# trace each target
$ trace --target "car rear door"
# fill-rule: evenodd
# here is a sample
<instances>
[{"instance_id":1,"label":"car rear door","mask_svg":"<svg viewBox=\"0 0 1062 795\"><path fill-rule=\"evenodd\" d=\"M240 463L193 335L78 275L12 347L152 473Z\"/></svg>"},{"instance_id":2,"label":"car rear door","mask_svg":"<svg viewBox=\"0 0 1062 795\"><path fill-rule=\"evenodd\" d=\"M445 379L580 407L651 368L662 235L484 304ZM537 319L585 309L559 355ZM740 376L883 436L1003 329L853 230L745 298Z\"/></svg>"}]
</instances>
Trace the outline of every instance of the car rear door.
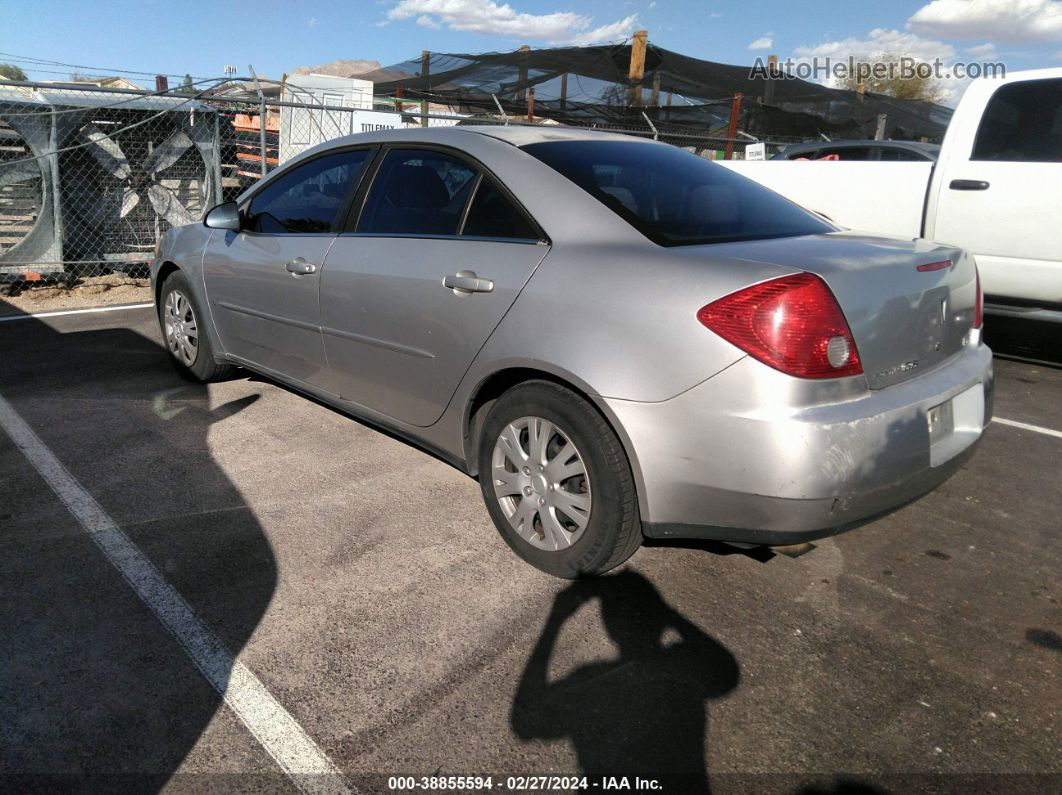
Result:
<instances>
[{"instance_id":1,"label":"car rear door","mask_svg":"<svg viewBox=\"0 0 1062 795\"><path fill-rule=\"evenodd\" d=\"M411 425L428 426L441 416L465 371L549 249L540 232L510 193L479 166L455 151L435 148L394 146L384 151L361 207L353 212L347 232L340 234L328 254L321 281L321 325L329 369L326 388L351 401Z\"/></svg>"},{"instance_id":2,"label":"car rear door","mask_svg":"<svg viewBox=\"0 0 1062 795\"><path fill-rule=\"evenodd\" d=\"M238 232L214 230L204 253L203 271L211 314L225 350L249 363L304 382L318 385L325 369L325 355L319 327L319 283L321 267L338 230L336 223L343 216L372 150L363 148L323 154L273 177L241 207L241 228Z\"/></svg>"},{"instance_id":3,"label":"car rear door","mask_svg":"<svg viewBox=\"0 0 1062 795\"><path fill-rule=\"evenodd\" d=\"M927 220L926 234L936 240L967 249L975 255L986 295L1033 301L1062 302L1062 77L1004 83L995 89L978 124L953 119L959 138L946 141L936 177L936 201Z\"/></svg>"}]
</instances>

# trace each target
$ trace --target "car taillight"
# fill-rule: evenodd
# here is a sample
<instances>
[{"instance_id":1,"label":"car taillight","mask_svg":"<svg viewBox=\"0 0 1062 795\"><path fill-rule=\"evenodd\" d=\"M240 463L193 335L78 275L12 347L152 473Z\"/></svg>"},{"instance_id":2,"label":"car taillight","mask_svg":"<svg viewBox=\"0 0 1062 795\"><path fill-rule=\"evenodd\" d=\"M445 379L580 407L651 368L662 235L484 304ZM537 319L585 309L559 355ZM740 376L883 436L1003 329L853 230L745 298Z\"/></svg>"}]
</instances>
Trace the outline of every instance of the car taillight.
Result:
<instances>
[{"instance_id":1,"label":"car taillight","mask_svg":"<svg viewBox=\"0 0 1062 795\"><path fill-rule=\"evenodd\" d=\"M863 370L853 337L835 297L821 278L808 272L775 279L740 290L702 307L697 314L698 320L708 328L758 360L784 373L801 378L820 379L859 375Z\"/></svg>"},{"instance_id":2,"label":"car taillight","mask_svg":"<svg viewBox=\"0 0 1062 795\"><path fill-rule=\"evenodd\" d=\"M975 329L981 329L983 322L983 306L984 302L979 273L975 268L976 289L974 313L972 327Z\"/></svg>"}]
</instances>

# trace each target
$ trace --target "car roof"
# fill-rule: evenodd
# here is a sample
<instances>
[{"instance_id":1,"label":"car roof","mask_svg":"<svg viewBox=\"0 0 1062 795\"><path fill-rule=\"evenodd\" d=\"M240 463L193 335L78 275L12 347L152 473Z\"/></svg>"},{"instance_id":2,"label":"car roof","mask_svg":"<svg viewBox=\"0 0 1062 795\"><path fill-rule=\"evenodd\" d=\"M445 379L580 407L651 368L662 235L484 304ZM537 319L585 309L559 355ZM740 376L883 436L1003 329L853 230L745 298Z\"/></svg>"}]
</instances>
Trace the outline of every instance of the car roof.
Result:
<instances>
[{"instance_id":1,"label":"car roof","mask_svg":"<svg viewBox=\"0 0 1062 795\"><path fill-rule=\"evenodd\" d=\"M522 124L504 125L463 124L459 125L386 129L358 133L329 140L310 148L300 155L315 153L338 147L363 143L393 143L397 142L447 144L460 147L463 141L468 142L470 135L476 134L505 142L518 147L539 142L580 140L597 141L621 141L654 144L653 140L631 135L556 125L534 125Z\"/></svg>"},{"instance_id":2,"label":"car roof","mask_svg":"<svg viewBox=\"0 0 1062 795\"><path fill-rule=\"evenodd\" d=\"M553 125L541 125L520 124L516 125L462 125L453 129L473 132L492 137L519 146L542 142L583 140L598 141L634 141L653 143L653 141L632 135L599 130Z\"/></svg>"}]
</instances>

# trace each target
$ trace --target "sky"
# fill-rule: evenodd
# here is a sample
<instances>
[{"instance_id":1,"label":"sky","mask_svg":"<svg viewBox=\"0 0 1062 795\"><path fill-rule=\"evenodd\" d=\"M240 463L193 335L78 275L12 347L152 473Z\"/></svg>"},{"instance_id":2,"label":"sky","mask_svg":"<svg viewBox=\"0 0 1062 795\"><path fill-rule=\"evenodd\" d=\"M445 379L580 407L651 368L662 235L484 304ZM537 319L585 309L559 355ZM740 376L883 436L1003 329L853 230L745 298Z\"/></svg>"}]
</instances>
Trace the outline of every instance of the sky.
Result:
<instances>
[{"instance_id":1,"label":"sky","mask_svg":"<svg viewBox=\"0 0 1062 795\"><path fill-rule=\"evenodd\" d=\"M387 65L418 57L422 50L469 53L512 50L524 43L536 47L621 41L637 29L647 29L652 44L702 59L750 66L757 57L863 56L884 52L945 61L1002 61L1009 71L1050 66L1062 67L1062 0L895 0L889 3L843 0L761 0L751 3L734 0L479 0L259 0L252 3L217 0L0 0L0 62L18 63L32 79L66 79L72 71L102 74L138 72L215 77L231 64L244 76L250 63L259 74L276 79L299 66L321 64L337 59L372 59ZM154 85L149 76L127 75L142 85ZM961 84L949 88L954 100Z\"/></svg>"}]
</instances>

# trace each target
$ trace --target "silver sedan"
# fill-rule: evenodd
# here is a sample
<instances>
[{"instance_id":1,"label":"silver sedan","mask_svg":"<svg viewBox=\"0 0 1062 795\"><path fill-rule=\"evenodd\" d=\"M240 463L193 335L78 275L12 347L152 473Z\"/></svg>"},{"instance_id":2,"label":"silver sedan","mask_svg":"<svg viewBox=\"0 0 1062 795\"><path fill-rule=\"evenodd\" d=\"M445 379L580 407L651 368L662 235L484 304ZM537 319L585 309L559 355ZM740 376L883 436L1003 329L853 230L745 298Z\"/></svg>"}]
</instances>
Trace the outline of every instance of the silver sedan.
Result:
<instances>
[{"instance_id":1,"label":"silver sedan","mask_svg":"<svg viewBox=\"0 0 1062 795\"><path fill-rule=\"evenodd\" d=\"M554 576L573 577L607 571L631 556L645 537L687 537L774 546L795 543L849 528L930 491L968 458L991 416L992 356L981 340L981 293L974 260L962 251L924 240L880 239L842 230L758 185L679 148L628 137L559 128L466 126L367 133L333 141L297 156L234 201L214 208L202 223L167 232L151 270L163 337L177 369L200 382L224 378L236 366L256 371L418 444L479 479L487 510L505 541L525 560Z\"/></svg>"}]
</instances>

